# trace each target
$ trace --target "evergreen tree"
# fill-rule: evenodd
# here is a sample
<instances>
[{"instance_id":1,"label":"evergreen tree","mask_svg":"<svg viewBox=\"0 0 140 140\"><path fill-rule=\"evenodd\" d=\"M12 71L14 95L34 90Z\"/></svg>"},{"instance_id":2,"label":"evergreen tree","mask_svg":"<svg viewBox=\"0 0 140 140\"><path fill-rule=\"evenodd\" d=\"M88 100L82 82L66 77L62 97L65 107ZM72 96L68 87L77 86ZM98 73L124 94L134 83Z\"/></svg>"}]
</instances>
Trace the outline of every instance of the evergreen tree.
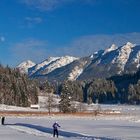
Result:
<instances>
[{"instance_id":1,"label":"evergreen tree","mask_svg":"<svg viewBox=\"0 0 140 140\"><path fill-rule=\"evenodd\" d=\"M37 93L38 95L37 88L37 84L33 80L29 80L25 74L21 74L18 69L12 69L7 66L7 67L4 68L1 64L0 69L0 103L9 105L24 106L30 106L30 104L39 102L38 101L38 100Z\"/></svg>"},{"instance_id":2,"label":"evergreen tree","mask_svg":"<svg viewBox=\"0 0 140 140\"><path fill-rule=\"evenodd\" d=\"M60 97L61 99L59 103L59 106L60 112L66 113L71 111L71 104L70 100L71 102L71 97L69 92L68 91L68 87L65 83L62 88Z\"/></svg>"}]
</instances>

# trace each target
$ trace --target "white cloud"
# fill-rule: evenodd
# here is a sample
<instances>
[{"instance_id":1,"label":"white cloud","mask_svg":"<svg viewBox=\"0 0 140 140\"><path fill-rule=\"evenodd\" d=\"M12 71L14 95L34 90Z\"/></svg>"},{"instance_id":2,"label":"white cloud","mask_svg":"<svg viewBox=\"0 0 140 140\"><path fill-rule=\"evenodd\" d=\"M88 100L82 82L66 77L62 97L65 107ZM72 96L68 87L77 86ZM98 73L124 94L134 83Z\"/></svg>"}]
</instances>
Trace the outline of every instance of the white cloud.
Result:
<instances>
[{"instance_id":1,"label":"white cloud","mask_svg":"<svg viewBox=\"0 0 140 140\"><path fill-rule=\"evenodd\" d=\"M42 11L48 11L56 8L57 7L61 6L61 5L72 1L74 0L22 0L22 4L23 3L30 7L38 9Z\"/></svg>"},{"instance_id":2,"label":"white cloud","mask_svg":"<svg viewBox=\"0 0 140 140\"><path fill-rule=\"evenodd\" d=\"M25 17L25 21L26 21L32 24L33 23L34 24L38 24L42 22L43 21L41 17Z\"/></svg>"},{"instance_id":3,"label":"white cloud","mask_svg":"<svg viewBox=\"0 0 140 140\"><path fill-rule=\"evenodd\" d=\"M20 63L22 61L27 60L29 59L37 62L42 61L42 59L46 58L47 51L46 46L47 48L47 42L45 41L36 40L32 39L28 39L30 40L26 40L22 42L14 44L11 51L12 51L12 54L14 58L17 62L18 63Z\"/></svg>"},{"instance_id":4,"label":"white cloud","mask_svg":"<svg viewBox=\"0 0 140 140\"><path fill-rule=\"evenodd\" d=\"M104 0L20 0L21 2L22 3L30 7L30 8L37 9L41 11L50 11L56 9L56 8L66 4L75 3L84 4L93 5L100 4L104 2ZM117 3L125 5L129 4L134 3L133 0L116 0L118 1L114 1L114 3Z\"/></svg>"},{"instance_id":5,"label":"white cloud","mask_svg":"<svg viewBox=\"0 0 140 140\"><path fill-rule=\"evenodd\" d=\"M20 63L20 62L25 60L30 59L33 61L38 62L42 61L51 56L60 56L69 55L82 57L83 56L87 56L92 54L96 51L109 47L113 44L115 44L118 46L120 46L128 42L131 42L135 44L140 44L140 33L126 33L128 34L123 34L105 35L95 35L83 36L76 39L67 44L65 44L62 46L56 46L53 44L52 43L50 47L46 41L35 40L31 39L30 40L26 40L22 42L15 44L13 48L12 47L12 52L14 56L14 59L17 61L16 64Z\"/></svg>"},{"instance_id":6,"label":"white cloud","mask_svg":"<svg viewBox=\"0 0 140 140\"><path fill-rule=\"evenodd\" d=\"M111 46L113 44L117 44L115 45L120 46L128 42L131 42L135 44L140 44L140 33L127 33L125 34L104 35L93 35L83 36L76 39L69 43L70 44L65 44L63 48L61 46L61 51L60 48L55 51L54 53L60 56L63 55L72 55L81 57L82 56L86 56L91 54L96 51L98 51L102 49L104 49Z\"/></svg>"},{"instance_id":7,"label":"white cloud","mask_svg":"<svg viewBox=\"0 0 140 140\"><path fill-rule=\"evenodd\" d=\"M43 22L43 19L40 17L25 17L24 21L25 21L24 25L21 26L24 27L30 27L28 28L34 27L34 26L39 24Z\"/></svg>"},{"instance_id":8,"label":"white cloud","mask_svg":"<svg viewBox=\"0 0 140 140\"><path fill-rule=\"evenodd\" d=\"M94 4L98 2L100 0L96 1L98 0L21 0L22 3L30 7L31 8L35 8L41 11L49 11L54 10L54 9L63 5L75 2L90 4Z\"/></svg>"}]
</instances>

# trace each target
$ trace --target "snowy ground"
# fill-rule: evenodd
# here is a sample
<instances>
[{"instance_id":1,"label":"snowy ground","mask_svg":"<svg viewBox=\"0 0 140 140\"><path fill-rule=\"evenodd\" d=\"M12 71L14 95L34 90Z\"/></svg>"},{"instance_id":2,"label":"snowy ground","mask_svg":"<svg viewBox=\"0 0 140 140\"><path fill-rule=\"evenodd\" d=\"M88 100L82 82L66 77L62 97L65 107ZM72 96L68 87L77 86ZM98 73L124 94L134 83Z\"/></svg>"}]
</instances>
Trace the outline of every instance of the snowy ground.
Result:
<instances>
[{"instance_id":1,"label":"snowy ground","mask_svg":"<svg viewBox=\"0 0 140 140\"><path fill-rule=\"evenodd\" d=\"M4 126L0 125L0 139L3 140L53 140L58 138L52 138L52 126L53 122L58 121L61 126L60 131L60 137L57 139L64 140L140 140L140 106L127 106L107 105L109 106L102 105L101 108L104 109L120 110L122 112L126 114L124 115L119 115L115 116L113 115L86 117L61 116L39 117L6 117L6 121Z\"/></svg>"}]
</instances>

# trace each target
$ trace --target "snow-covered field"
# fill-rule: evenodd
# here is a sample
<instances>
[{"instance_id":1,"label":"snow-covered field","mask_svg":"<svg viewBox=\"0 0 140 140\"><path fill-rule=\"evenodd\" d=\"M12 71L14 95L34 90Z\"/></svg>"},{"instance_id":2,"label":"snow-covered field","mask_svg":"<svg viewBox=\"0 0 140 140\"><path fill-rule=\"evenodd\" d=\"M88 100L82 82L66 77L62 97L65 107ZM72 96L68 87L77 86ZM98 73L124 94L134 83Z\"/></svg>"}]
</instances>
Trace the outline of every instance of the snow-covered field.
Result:
<instances>
[{"instance_id":1,"label":"snow-covered field","mask_svg":"<svg viewBox=\"0 0 140 140\"><path fill-rule=\"evenodd\" d=\"M58 139L63 140L140 140L140 106L128 106L106 105L101 105L102 110L103 109L107 109L118 110L125 114L121 115L104 115L89 117L85 117L63 116L57 116L35 117L6 117L5 125L4 126L0 125L0 140L53 140L58 138L52 138L52 125L56 120L61 126L59 133L60 135Z\"/></svg>"}]
</instances>

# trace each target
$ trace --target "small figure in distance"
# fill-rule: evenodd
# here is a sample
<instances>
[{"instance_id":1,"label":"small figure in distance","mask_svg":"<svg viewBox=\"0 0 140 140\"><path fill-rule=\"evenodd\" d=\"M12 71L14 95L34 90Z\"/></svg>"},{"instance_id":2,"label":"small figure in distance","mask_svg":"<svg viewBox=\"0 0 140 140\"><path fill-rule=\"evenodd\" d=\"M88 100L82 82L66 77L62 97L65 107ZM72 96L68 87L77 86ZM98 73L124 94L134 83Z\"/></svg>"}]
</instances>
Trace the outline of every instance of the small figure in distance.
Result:
<instances>
[{"instance_id":1,"label":"small figure in distance","mask_svg":"<svg viewBox=\"0 0 140 140\"><path fill-rule=\"evenodd\" d=\"M5 117L3 115L1 118L1 124L4 125L5 119Z\"/></svg>"},{"instance_id":2,"label":"small figure in distance","mask_svg":"<svg viewBox=\"0 0 140 140\"><path fill-rule=\"evenodd\" d=\"M58 127L60 127L60 125L56 122L55 122L52 127L53 127L53 136L54 138L56 134L57 137L57 139L59 135L58 131Z\"/></svg>"}]
</instances>

